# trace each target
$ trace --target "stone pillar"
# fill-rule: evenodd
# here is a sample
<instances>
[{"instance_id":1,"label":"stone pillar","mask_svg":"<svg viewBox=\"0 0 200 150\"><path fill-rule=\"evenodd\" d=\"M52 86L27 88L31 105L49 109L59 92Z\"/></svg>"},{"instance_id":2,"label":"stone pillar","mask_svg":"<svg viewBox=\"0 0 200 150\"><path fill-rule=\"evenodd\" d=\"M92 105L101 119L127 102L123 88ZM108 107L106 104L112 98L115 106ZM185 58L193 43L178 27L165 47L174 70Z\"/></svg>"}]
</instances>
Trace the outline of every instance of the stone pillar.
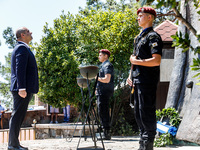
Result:
<instances>
[{"instance_id":1,"label":"stone pillar","mask_svg":"<svg viewBox=\"0 0 200 150\"><path fill-rule=\"evenodd\" d=\"M46 104L40 101L40 100L37 94L35 94L35 105L38 106L46 106Z\"/></svg>"}]
</instances>

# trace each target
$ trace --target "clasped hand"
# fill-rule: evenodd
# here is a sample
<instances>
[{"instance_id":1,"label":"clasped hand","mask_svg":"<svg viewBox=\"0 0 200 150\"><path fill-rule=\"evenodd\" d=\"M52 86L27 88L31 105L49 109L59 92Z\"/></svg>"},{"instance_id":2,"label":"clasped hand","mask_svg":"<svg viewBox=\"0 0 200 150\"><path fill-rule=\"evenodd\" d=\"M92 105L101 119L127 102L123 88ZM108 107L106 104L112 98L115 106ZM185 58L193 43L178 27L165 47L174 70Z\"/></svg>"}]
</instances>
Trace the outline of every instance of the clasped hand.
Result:
<instances>
[{"instance_id":1,"label":"clasped hand","mask_svg":"<svg viewBox=\"0 0 200 150\"><path fill-rule=\"evenodd\" d=\"M130 62L133 64L137 63L135 62L137 59L137 57L133 55L131 55L130 58Z\"/></svg>"},{"instance_id":2,"label":"clasped hand","mask_svg":"<svg viewBox=\"0 0 200 150\"><path fill-rule=\"evenodd\" d=\"M129 86L133 86L134 88L134 85L131 79L130 78L129 76L127 79L127 84L128 82Z\"/></svg>"},{"instance_id":3,"label":"clasped hand","mask_svg":"<svg viewBox=\"0 0 200 150\"><path fill-rule=\"evenodd\" d=\"M18 93L20 97L24 98L28 95L27 94L26 90L21 90L23 91L19 91Z\"/></svg>"}]
</instances>

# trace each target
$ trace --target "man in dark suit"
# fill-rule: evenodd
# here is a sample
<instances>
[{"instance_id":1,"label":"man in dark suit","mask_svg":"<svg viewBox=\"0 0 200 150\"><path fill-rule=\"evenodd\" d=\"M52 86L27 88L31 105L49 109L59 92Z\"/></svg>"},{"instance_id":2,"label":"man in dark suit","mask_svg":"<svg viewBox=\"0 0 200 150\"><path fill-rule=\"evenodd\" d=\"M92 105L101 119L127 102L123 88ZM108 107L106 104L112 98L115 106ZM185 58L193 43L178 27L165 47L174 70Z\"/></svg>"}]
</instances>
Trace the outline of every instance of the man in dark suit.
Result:
<instances>
[{"instance_id":1,"label":"man in dark suit","mask_svg":"<svg viewBox=\"0 0 200 150\"><path fill-rule=\"evenodd\" d=\"M10 90L12 93L14 101L13 104L13 110L9 124L9 137L8 150L28 150L28 148L22 147L20 144L18 139L19 135L20 128L25 117L27 111L28 105L30 101L33 96L33 94L38 92L38 73L37 66L35 58L28 45L29 43L32 39L32 32L31 32L25 27L21 27L23 28L20 28L16 31L17 43L12 53L11 60L11 86Z\"/></svg>"}]
</instances>

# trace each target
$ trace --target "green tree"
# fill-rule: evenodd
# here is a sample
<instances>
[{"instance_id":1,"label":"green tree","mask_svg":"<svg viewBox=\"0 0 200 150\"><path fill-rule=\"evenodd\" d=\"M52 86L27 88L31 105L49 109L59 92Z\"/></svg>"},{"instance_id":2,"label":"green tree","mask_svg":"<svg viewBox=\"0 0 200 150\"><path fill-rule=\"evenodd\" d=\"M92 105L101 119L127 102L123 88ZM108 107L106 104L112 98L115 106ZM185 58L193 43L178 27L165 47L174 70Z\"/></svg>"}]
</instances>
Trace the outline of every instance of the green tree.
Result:
<instances>
[{"instance_id":1,"label":"green tree","mask_svg":"<svg viewBox=\"0 0 200 150\"><path fill-rule=\"evenodd\" d=\"M0 72L1 76L4 80L5 81L0 81L0 91L1 95L7 100L5 102L8 107L12 102L11 103L11 99L12 97L10 91L9 93L10 85L11 69L11 53L8 53L7 57L6 55L5 58L5 63L3 66L0 62ZM6 43L10 49L14 48L15 42L16 44L16 39L14 35L13 31L11 27L7 27L7 29L3 31L3 37L6 41Z\"/></svg>"},{"instance_id":2,"label":"green tree","mask_svg":"<svg viewBox=\"0 0 200 150\"><path fill-rule=\"evenodd\" d=\"M39 72L40 89L39 96L42 101L56 107L61 107L65 106L68 102L76 104L79 97L76 93L80 93L79 89L77 85L76 80L78 72L78 66L77 57L74 53L77 43L77 38L75 33L76 29L76 24L75 17L70 14L66 15L62 14L59 19L54 19L54 28L48 28L48 23L44 28L44 35L39 46L35 48Z\"/></svg>"},{"instance_id":3,"label":"green tree","mask_svg":"<svg viewBox=\"0 0 200 150\"><path fill-rule=\"evenodd\" d=\"M136 4L135 0L120 0L119 4L118 2L117 4L116 0L106 0L106 2L102 2L101 0L87 0L86 5L86 7L84 8L80 8L80 13L82 13L82 15L87 16L90 10L99 10L108 11L108 10L116 12L123 11L127 8L131 9L137 6L136 5ZM138 5L137 5L138 8L140 6Z\"/></svg>"}]
</instances>

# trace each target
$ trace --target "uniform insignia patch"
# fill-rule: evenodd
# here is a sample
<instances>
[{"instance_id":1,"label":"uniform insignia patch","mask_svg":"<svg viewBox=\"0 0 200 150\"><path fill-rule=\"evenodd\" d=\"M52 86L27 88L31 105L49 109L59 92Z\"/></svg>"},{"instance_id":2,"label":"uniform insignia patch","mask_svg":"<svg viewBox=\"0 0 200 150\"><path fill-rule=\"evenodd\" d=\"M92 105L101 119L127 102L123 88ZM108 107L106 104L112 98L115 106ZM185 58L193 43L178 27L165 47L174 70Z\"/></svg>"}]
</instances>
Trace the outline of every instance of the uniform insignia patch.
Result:
<instances>
[{"instance_id":1,"label":"uniform insignia patch","mask_svg":"<svg viewBox=\"0 0 200 150\"><path fill-rule=\"evenodd\" d=\"M151 45L154 47L158 46L157 42L156 42Z\"/></svg>"}]
</instances>

